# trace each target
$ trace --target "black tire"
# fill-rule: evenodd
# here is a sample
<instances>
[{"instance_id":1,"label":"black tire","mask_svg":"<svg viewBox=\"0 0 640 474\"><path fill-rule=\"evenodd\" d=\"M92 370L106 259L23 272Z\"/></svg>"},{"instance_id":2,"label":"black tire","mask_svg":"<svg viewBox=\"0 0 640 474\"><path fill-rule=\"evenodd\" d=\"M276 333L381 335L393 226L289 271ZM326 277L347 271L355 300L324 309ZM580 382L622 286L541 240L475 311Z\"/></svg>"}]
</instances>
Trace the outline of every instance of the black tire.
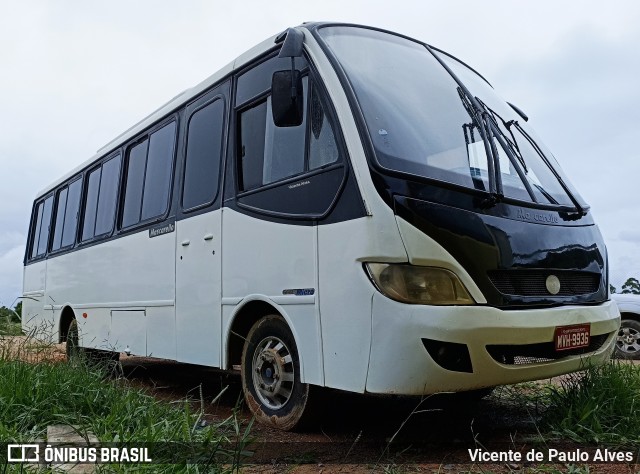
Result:
<instances>
[{"instance_id":1,"label":"black tire","mask_svg":"<svg viewBox=\"0 0 640 474\"><path fill-rule=\"evenodd\" d=\"M85 359L88 364L92 366L106 371L112 375L121 375L121 367L119 363L120 353L111 351L102 350L91 348L83 348L82 350Z\"/></svg>"},{"instance_id":2,"label":"black tire","mask_svg":"<svg viewBox=\"0 0 640 474\"><path fill-rule=\"evenodd\" d=\"M242 386L246 402L254 416L261 423L285 431L299 429L310 421L309 401L310 386L301 382L299 358L294 338L285 321L278 315L270 315L261 319L251 328L245 342L242 354L241 369Z\"/></svg>"},{"instance_id":3,"label":"black tire","mask_svg":"<svg viewBox=\"0 0 640 474\"><path fill-rule=\"evenodd\" d=\"M106 369L113 372L117 372L117 364L120 354L116 352L101 350L97 349L80 347L79 342L79 331L77 321L73 318L68 329L66 340L66 352L68 361L75 363L79 362Z\"/></svg>"},{"instance_id":4,"label":"black tire","mask_svg":"<svg viewBox=\"0 0 640 474\"><path fill-rule=\"evenodd\" d=\"M81 349L79 345L79 334L77 321L73 319L70 324L67 333L66 339L66 343L65 347L68 361L72 362L76 362L81 359L82 353Z\"/></svg>"},{"instance_id":5,"label":"black tire","mask_svg":"<svg viewBox=\"0 0 640 474\"><path fill-rule=\"evenodd\" d=\"M640 322L632 319L622 319L621 326L618 332L615 350L615 355L617 358L629 360L636 360L640 359Z\"/></svg>"}]
</instances>

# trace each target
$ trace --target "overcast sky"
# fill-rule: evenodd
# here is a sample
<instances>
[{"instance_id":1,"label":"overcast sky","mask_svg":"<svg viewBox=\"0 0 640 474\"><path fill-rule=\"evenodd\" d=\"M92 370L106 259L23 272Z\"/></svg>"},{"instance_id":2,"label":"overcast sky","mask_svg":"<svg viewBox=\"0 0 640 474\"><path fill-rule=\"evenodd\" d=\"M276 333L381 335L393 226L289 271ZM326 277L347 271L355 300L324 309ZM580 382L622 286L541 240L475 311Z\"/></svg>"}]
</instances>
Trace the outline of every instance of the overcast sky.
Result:
<instances>
[{"instance_id":1,"label":"overcast sky","mask_svg":"<svg viewBox=\"0 0 640 474\"><path fill-rule=\"evenodd\" d=\"M194 85L264 38L304 21L337 20L378 26L418 38L458 56L486 76L503 97L521 107L590 205L609 247L612 283L618 287L629 276L640 277L640 212L637 207L640 190L640 158L636 141L640 135L640 1L510 1L348 1L193 1L23 1L0 0L0 177L0 304L10 305L21 292L24 247L32 201L38 191L94 154L97 149L178 93Z\"/></svg>"}]
</instances>

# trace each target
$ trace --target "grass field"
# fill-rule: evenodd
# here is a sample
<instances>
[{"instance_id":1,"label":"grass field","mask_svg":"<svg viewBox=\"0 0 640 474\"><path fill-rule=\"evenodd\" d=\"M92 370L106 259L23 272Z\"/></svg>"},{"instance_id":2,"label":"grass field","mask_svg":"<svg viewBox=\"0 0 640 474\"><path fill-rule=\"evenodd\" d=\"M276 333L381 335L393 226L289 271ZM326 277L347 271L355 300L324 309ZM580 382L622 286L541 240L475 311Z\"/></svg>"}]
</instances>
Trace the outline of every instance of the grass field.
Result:
<instances>
[{"instance_id":1,"label":"grass field","mask_svg":"<svg viewBox=\"0 0 640 474\"><path fill-rule=\"evenodd\" d=\"M243 429L235 415L216 424L202 426L201 419L206 408L204 400L181 400L170 402L156 399L147 392L131 386L127 381L116 376L104 366L99 366L82 359L67 362L63 352L52 352L52 346L26 337L0 337L0 442L31 442L44 439L48 425L72 425L82 435L94 434L103 443L161 443L167 441L204 447L213 455L211 464L195 466L184 463L171 465L130 465L109 465L100 467L101 472L216 472L236 471L245 460L241 455L248 440L251 425ZM640 365L614 360L602 366L589 368L582 372L566 376L558 383L527 383L499 389L495 396L504 397L504 401L534 412L538 439L530 442L570 441L588 446L603 445L616 447L637 446L640 442L640 411L638 405L640 394ZM19 325L12 323L0 325L4 333L19 334ZM8 472L22 472L19 465L10 465Z\"/></svg>"},{"instance_id":2,"label":"grass field","mask_svg":"<svg viewBox=\"0 0 640 474\"><path fill-rule=\"evenodd\" d=\"M48 425L68 425L76 427L79 434L87 438L89 433L95 434L101 443L129 443L133 445L170 442L192 447L206 447L206 452L211 454L211 464L194 467L185 463L173 465L135 465L135 472L220 472L236 470L240 462L239 454L247 435L240 431L234 417L216 425L202 426L199 405L192 400L184 400L178 403L160 401L141 390L132 388L124 380L108 376L106 368L80 359L67 364L59 355L51 357L51 347L20 338L19 347L15 346L15 338L5 338L0 341L0 435L0 441L24 443L45 440ZM101 466L101 472L131 472L133 465L117 465ZM9 465L10 472L22 472L19 465ZM37 364L26 360L38 360Z\"/></svg>"}]
</instances>

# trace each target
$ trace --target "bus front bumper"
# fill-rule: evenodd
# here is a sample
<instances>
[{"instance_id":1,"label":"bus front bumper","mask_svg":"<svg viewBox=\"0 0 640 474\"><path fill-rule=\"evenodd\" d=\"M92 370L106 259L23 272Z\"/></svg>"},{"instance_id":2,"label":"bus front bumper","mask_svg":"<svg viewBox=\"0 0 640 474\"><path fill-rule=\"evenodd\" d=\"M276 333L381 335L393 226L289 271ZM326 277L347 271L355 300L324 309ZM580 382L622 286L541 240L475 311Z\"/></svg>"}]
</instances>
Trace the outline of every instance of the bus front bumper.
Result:
<instances>
[{"instance_id":1,"label":"bus front bumper","mask_svg":"<svg viewBox=\"0 0 640 474\"><path fill-rule=\"evenodd\" d=\"M547 378L583 369L588 365L601 363L610 358L621 318L617 306L612 301L596 306L566 306L554 308L505 311L491 307L475 306L445 307L401 304L376 293L373 300L372 319L372 341L366 387L368 393L411 395L420 395L440 392L461 391ZM556 327L589 323L592 346L589 352L582 354L555 351L554 338Z\"/></svg>"}]
</instances>

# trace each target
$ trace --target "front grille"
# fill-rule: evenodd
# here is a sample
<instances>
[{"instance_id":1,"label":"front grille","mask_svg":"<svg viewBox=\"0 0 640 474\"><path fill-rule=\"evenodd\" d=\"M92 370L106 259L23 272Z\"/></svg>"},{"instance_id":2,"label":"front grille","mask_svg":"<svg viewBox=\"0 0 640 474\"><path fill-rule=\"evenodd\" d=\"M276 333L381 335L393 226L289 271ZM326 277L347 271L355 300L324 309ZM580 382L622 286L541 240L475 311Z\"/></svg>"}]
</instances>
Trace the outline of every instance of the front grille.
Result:
<instances>
[{"instance_id":1,"label":"front grille","mask_svg":"<svg viewBox=\"0 0 640 474\"><path fill-rule=\"evenodd\" d=\"M554 342L519 345L487 345L486 349L493 359L500 363L510 365L522 365L555 361L570 356L580 355L597 351L603 346L612 333L600 334L602 335L591 336L589 346L570 350L556 351Z\"/></svg>"},{"instance_id":2,"label":"front grille","mask_svg":"<svg viewBox=\"0 0 640 474\"><path fill-rule=\"evenodd\" d=\"M597 273L578 271L529 270L496 270L488 272L489 279L501 294L529 297L574 296L590 294L599 290L601 275ZM555 275L560 280L560 291L554 295L549 292L546 287L546 280L549 275Z\"/></svg>"}]
</instances>

